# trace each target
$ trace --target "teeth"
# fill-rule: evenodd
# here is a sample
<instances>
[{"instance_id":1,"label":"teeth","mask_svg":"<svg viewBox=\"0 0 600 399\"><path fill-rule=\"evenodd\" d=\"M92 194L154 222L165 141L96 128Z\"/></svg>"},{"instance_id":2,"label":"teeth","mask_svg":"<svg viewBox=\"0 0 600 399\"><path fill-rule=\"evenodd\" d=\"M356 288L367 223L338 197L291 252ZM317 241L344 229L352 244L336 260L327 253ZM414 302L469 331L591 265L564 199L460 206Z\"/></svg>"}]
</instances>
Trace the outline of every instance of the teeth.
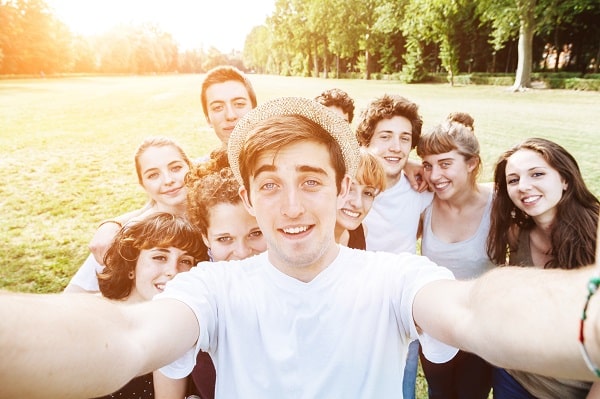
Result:
<instances>
[{"instance_id":1,"label":"teeth","mask_svg":"<svg viewBox=\"0 0 600 399\"><path fill-rule=\"evenodd\" d=\"M449 182L442 182L444 183L439 183L435 184L435 188L436 188L440 189L445 187L449 185Z\"/></svg>"},{"instance_id":2,"label":"teeth","mask_svg":"<svg viewBox=\"0 0 600 399\"><path fill-rule=\"evenodd\" d=\"M306 226L300 226L302 227L287 228L282 230L286 233L289 234L298 234L306 231L309 228Z\"/></svg>"},{"instance_id":3,"label":"teeth","mask_svg":"<svg viewBox=\"0 0 600 399\"><path fill-rule=\"evenodd\" d=\"M341 209L342 212L347 215L354 218L358 218L360 215L360 213L358 212L354 212L347 209Z\"/></svg>"},{"instance_id":4,"label":"teeth","mask_svg":"<svg viewBox=\"0 0 600 399\"><path fill-rule=\"evenodd\" d=\"M166 284L162 283L160 284L156 284L155 286L158 290L163 291L164 291L165 285Z\"/></svg>"},{"instance_id":5,"label":"teeth","mask_svg":"<svg viewBox=\"0 0 600 399\"><path fill-rule=\"evenodd\" d=\"M538 199L540 197L538 196L531 196L533 197L528 197L523 199L522 201L525 203L531 203Z\"/></svg>"},{"instance_id":6,"label":"teeth","mask_svg":"<svg viewBox=\"0 0 600 399\"><path fill-rule=\"evenodd\" d=\"M384 159L388 160L386 161L391 161L396 162L400 160L400 158L398 157L385 157Z\"/></svg>"}]
</instances>

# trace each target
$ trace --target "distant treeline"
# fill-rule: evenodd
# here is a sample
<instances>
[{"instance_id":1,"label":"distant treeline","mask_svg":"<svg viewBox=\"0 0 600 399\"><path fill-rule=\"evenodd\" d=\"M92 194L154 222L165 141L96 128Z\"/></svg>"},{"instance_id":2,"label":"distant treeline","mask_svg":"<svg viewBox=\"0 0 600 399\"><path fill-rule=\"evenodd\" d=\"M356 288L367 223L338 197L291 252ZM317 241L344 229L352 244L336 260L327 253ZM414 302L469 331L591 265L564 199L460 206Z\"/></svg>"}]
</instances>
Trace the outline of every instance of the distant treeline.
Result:
<instances>
[{"instance_id":1,"label":"distant treeline","mask_svg":"<svg viewBox=\"0 0 600 399\"><path fill-rule=\"evenodd\" d=\"M515 73L519 59L517 42L523 33L522 21L528 18L533 36L528 49L533 70L597 73L600 53L600 0L277 0L274 12L262 24L254 28L246 37L243 53L223 54L214 48L181 51L171 35L152 25L124 25L94 37L83 37L75 35L55 17L43 0L0 0L0 74L109 73L203 72L218 64L232 64L244 70L281 75L347 77L379 75L395 75L408 82L421 81L431 74L447 73L451 78L461 73L482 72Z\"/></svg>"}]
</instances>

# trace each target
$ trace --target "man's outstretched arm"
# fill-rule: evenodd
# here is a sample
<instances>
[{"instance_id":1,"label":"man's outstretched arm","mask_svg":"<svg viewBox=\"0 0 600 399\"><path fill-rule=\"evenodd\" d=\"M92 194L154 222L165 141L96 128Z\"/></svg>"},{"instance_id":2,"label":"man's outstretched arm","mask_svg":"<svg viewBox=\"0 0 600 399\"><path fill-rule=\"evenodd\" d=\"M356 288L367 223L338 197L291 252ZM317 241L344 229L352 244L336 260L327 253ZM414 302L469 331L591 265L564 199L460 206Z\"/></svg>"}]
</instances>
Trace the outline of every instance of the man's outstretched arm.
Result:
<instances>
[{"instance_id":1,"label":"man's outstretched arm","mask_svg":"<svg viewBox=\"0 0 600 399\"><path fill-rule=\"evenodd\" d=\"M178 358L195 344L198 336L198 326L195 315L186 305L176 300L166 299L134 305L117 304L99 297L84 294L58 295L36 295L1 293L0 298L0 347L3 359L0 365L0 397L50 398L93 397L110 393L118 389L134 377L154 370Z\"/></svg>"},{"instance_id":2,"label":"man's outstretched arm","mask_svg":"<svg viewBox=\"0 0 600 399\"><path fill-rule=\"evenodd\" d=\"M476 280L467 282L443 281L431 283L421 289L416 298L413 309L415 321L424 331L446 343L477 354L493 364L506 368L522 370L551 376L584 380L592 380L596 378L586 365L581 354L578 342L580 319L585 301L588 281L597 268L591 266L576 270L544 270L536 268L498 267ZM585 327L586 347L596 362L600 359L600 335L598 335L600 304L600 294L592 298Z\"/></svg>"}]
</instances>

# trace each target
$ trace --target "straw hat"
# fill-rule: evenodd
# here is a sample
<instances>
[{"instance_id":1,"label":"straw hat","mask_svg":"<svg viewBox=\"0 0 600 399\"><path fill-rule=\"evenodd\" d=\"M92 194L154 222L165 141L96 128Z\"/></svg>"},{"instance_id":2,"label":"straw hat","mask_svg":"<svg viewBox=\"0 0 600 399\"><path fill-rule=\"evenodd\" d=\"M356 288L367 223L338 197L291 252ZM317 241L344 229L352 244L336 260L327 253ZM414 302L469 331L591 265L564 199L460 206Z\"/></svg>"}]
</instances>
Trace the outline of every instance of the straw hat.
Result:
<instances>
[{"instance_id":1,"label":"straw hat","mask_svg":"<svg viewBox=\"0 0 600 399\"><path fill-rule=\"evenodd\" d=\"M229 139L228 150L228 157L231 168L237 180L243 185L239 167L239 158L240 152L250 132L254 130L255 126L261 122L275 116L290 115L301 115L318 124L334 138L340 146L346 167L346 173L351 176L355 176L360 157L359 152L359 147L356 137L347 121L342 118L336 113L320 104L314 100L300 97L282 97L265 102L248 113L238 122Z\"/></svg>"}]
</instances>

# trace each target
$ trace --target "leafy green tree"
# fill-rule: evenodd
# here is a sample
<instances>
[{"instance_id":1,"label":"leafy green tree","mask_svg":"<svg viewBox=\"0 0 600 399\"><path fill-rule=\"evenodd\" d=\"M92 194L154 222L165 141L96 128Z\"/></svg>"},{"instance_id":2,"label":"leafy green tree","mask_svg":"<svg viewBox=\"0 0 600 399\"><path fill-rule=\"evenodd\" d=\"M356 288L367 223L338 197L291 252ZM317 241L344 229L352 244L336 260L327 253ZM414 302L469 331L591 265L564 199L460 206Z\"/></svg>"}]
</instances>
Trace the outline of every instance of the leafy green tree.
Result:
<instances>
[{"instance_id":1,"label":"leafy green tree","mask_svg":"<svg viewBox=\"0 0 600 399\"><path fill-rule=\"evenodd\" d=\"M265 73L269 64L271 44L272 38L269 30L264 24L259 26L255 26L247 36L245 42L243 54L244 63L246 67L259 73Z\"/></svg>"}]
</instances>

